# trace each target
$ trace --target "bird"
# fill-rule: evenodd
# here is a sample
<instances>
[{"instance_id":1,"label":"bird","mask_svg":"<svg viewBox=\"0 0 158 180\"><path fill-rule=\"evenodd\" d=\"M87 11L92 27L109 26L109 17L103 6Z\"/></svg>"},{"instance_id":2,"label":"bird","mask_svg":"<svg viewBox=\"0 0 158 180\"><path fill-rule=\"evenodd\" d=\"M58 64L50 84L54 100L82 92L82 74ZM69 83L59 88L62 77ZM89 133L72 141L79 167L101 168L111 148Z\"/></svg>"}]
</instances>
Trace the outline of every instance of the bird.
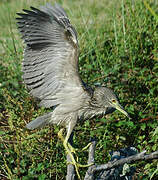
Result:
<instances>
[{"instance_id":1,"label":"bird","mask_svg":"<svg viewBox=\"0 0 158 180\"><path fill-rule=\"evenodd\" d=\"M86 165L82 165L78 163L73 154L75 150L69 142L69 138L77 123L85 120L94 118L98 116L100 117L113 112L117 109L125 115L130 118L129 115L120 104L119 100L113 90L104 86L99 86L91 87L82 80L79 71L79 46L77 32L71 23L64 9L58 4L56 3L52 6L51 4L47 4L38 8L30 7L30 10L23 9L23 13L17 13L18 17L16 18L18 27L25 45L24 55L22 63L23 80L28 90L33 97L39 101L39 106L51 109L51 111L37 118L26 125L26 129L32 130L38 128L42 128L47 125L57 125L61 128L58 134L59 138L63 141L63 145L66 151L69 155L71 157L72 163L75 167L78 177L80 180L79 167L87 167ZM66 132L66 136L64 138L63 132L65 128Z\"/></svg>"}]
</instances>

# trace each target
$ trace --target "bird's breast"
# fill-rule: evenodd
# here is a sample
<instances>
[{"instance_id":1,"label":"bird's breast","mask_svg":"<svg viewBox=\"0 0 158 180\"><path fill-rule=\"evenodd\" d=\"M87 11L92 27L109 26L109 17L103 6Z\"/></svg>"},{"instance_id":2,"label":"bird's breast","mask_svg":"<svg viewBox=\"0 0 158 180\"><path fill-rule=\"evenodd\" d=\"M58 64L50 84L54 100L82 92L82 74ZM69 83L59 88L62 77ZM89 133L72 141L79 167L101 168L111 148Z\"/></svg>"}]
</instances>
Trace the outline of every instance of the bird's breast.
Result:
<instances>
[{"instance_id":1,"label":"bird's breast","mask_svg":"<svg viewBox=\"0 0 158 180\"><path fill-rule=\"evenodd\" d=\"M99 116L103 116L104 114L104 110L103 109L99 109L85 108L86 109L79 110L78 115L79 119L81 120L92 119L94 117Z\"/></svg>"},{"instance_id":2,"label":"bird's breast","mask_svg":"<svg viewBox=\"0 0 158 180\"><path fill-rule=\"evenodd\" d=\"M107 114L109 114L115 111L115 108L110 107L104 108L94 108L88 107L90 108L84 108L78 111L78 116L79 120L82 120L91 119L95 117L102 117Z\"/></svg>"}]
</instances>

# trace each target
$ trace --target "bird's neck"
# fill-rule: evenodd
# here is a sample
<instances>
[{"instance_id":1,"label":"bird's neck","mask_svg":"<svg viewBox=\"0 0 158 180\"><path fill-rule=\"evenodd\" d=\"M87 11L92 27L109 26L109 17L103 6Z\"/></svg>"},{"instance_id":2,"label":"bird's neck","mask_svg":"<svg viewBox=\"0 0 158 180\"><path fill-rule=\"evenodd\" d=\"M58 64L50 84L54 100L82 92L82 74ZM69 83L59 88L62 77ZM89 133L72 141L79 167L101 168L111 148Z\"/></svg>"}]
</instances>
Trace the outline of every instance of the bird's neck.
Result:
<instances>
[{"instance_id":1,"label":"bird's neck","mask_svg":"<svg viewBox=\"0 0 158 180\"><path fill-rule=\"evenodd\" d=\"M106 110L104 107L104 109L99 107L94 106L90 104L87 105L87 103L84 108L80 111L79 112L79 119L84 119L84 120L88 119L92 119L93 117L98 116L100 117L104 115Z\"/></svg>"},{"instance_id":2,"label":"bird's neck","mask_svg":"<svg viewBox=\"0 0 158 180\"><path fill-rule=\"evenodd\" d=\"M78 115L79 119L84 119L84 120L88 119L92 119L94 117L102 117L107 114L111 113L115 111L115 108L111 107L102 107L98 105L96 104L98 103L93 102L92 98L91 101L89 101L85 102L85 103L84 107L80 110L79 109Z\"/></svg>"}]
</instances>

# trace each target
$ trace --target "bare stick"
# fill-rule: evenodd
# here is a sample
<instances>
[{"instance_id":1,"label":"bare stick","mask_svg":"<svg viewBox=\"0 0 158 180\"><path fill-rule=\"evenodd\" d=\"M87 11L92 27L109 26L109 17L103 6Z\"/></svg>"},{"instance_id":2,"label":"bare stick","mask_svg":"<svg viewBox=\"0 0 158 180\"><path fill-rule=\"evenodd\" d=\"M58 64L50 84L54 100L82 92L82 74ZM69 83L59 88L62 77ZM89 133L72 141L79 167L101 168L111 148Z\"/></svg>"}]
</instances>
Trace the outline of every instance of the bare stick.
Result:
<instances>
[{"instance_id":1,"label":"bare stick","mask_svg":"<svg viewBox=\"0 0 158 180\"><path fill-rule=\"evenodd\" d=\"M158 151L152 152L154 153L146 154L145 155L146 151L139 153L135 155L130 156L126 158L121 159L116 161L109 162L105 164L99 165L93 165L91 168L91 172L88 172L88 174L94 174L94 172L99 171L111 169L122 165L126 163L132 163L136 161L145 160L145 161L149 160L158 159Z\"/></svg>"},{"instance_id":2,"label":"bare stick","mask_svg":"<svg viewBox=\"0 0 158 180\"><path fill-rule=\"evenodd\" d=\"M67 155L67 164L68 162L67 169L67 173L66 180L74 180L75 179L75 175L74 166L75 165L71 164L71 159L69 155Z\"/></svg>"},{"instance_id":3,"label":"bare stick","mask_svg":"<svg viewBox=\"0 0 158 180\"><path fill-rule=\"evenodd\" d=\"M67 153L67 164L68 162L67 167L67 173L66 180L75 180L75 172L74 165L70 163L72 162L70 157ZM71 133L71 135L69 139L69 143L72 144L73 142L73 133Z\"/></svg>"},{"instance_id":4,"label":"bare stick","mask_svg":"<svg viewBox=\"0 0 158 180\"><path fill-rule=\"evenodd\" d=\"M88 160L88 164L91 164L95 162L94 155L95 157L95 153L96 141L92 141L91 143L92 143L89 148L89 155ZM88 169L88 171L86 173L84 180L93 180L94 178L94 174L92 173L93 174L89 174L87 173L92 171L91 168L92 167L91 165Z\"/></svg>"},{"instance_id":5,"label":"bare stick","mask_svg":"<svg viewBox=\"0 0 158 180\"><path fill-rule=\"evenodd\" d=\"M156 159L158 159L158 151L153 152L149 154L146 154L146 151L143 151L143 152L133 155L117 160L116 159L109 162L105 164L99 165L95 165L95 164L89 167L84 178L84 180L94 180L94 176L95 172L99 171L103 171L113 169L121 166L125 164L126 163L130 164L135 162L138 161L144 160L145 161ZM94 155L95 157L95 151L96 141L92 141L92 144L91 144L89 149L88 164L91 164L95 162ZM73 165L72 164L68 164L67 169L67 173L66 180L74 180L75 178L75 170ZM71 162L71 160L69 156L67 154L67 161L70 162ZM72 139L73 135L72 135L69 142L72 144Z\"/></svg>"}]
</instances>

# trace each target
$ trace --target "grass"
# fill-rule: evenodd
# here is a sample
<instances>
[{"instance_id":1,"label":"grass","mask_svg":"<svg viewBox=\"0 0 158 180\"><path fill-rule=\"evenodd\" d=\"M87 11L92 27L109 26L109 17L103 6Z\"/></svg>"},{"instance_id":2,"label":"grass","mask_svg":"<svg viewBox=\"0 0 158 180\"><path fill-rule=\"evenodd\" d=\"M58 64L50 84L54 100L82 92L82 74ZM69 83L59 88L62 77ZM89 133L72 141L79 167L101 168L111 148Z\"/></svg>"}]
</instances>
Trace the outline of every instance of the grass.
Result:
<instances>
[{"instance_id":1,"label":"grass","mask_svg":"<svg viewBox=\"0 0 158 180\"><path fill-rule=\"evenodd\" d=\"M64 1L60 0L59 2L64 7L77 30L80 44L80 72L83 80L93 86L98 83L113 88L118 95L121 103L132 116L132 120L129 120L117 111L105 118L89 120L85 121L82 126L78 125L75 132L74 141L76 147L85 146L89 141L91 137L97 136L96 163L104 163L109 161L109 151L118 149L129 146L135 146L140 152L145 149L149 152L154 151L158 149L158 133L157 129L158 121L158 53L158 25L156 19L144 4L143 1L137 0L132 1L116 0L111 1L105 0L83 1ZM23 46L17 28L15 20L16 12L21 12L23 8L28 8L32 6L38 7L47 1L19 0L1 0L0 5L0 179L7 180L5 179L18 180L37 179L41 180L48 179L65 179L66 171L66 160L62 144L57 137L58 127L47 127L40 130L28 131L24 128L27 123L45 112L45 108L39 108L37 102L30 96L22 82L21 62L23 55ZM149 179L153 174L153 179L158 176L157 165L157 160L150 162L141 162L133 165L136 167L136 179ZM156 0L146 1L154 14L158 14ZM81 153L79 156L81 162L86 162L87 158L87 154ZM86 172L82 169L82 175Z\"/></svg>"}]
</instances>

